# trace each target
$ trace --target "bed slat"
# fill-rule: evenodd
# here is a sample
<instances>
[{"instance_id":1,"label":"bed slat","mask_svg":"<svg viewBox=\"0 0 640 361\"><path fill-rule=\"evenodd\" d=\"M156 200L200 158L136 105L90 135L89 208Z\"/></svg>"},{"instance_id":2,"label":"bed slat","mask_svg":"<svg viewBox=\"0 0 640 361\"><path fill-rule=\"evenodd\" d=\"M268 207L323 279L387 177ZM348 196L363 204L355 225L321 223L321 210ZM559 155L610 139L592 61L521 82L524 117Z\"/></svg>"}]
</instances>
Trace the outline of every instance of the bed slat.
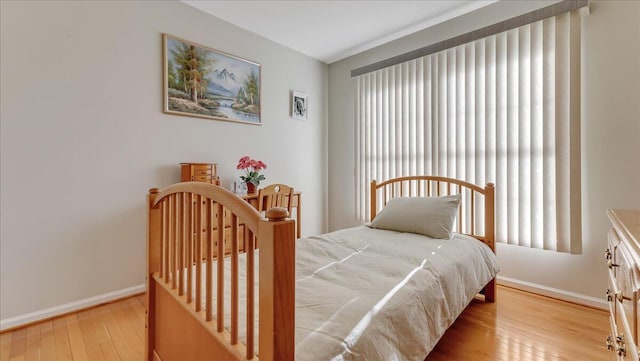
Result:
<instances>
[{"instance_id":1,"label":"bed slat","mask_svg":"<svg viewBox=\"0 0 640 361\"><path fill-rule=\"evenodd\" d=\"M464 225L462 214L463 214L464 202L465 201L462 201L458 209L458 233L464 233L463 225ZM462 190L460 185L457 185L457 194L462 194ZM449 195L451 195L450 189L449 191Z\"/></svg>"},{"instance_id":2,"label":"bed slat","mask_svg":"<svg viewBox=\"0 0 640 361\"><path fill-rule=\"evenodd\" d=\"M168 230L169 216L167 211L168 207L166 201L163 200L161 214L162 212L162 239L163 255L164 265L161 272L163 274L165 283L169 283L169 260L170 258L169 253L170 253L168 245Z\"/></svg>"},{"instance_id":3,"label":"bed slat","mask_svg":"<svg viewBox=\"0 0 640 361\"><path fill-rule=\"evenodd\" d=\"M202 260L202 197L199 195L196 196L196 206L195 213L196 217L195 234L195 262L196 266L195 285L195 308L196 312L200 312L202 308Z\"/></svg>"},{"instance_id":4,"label":"bed slat","mask_svg":"<svg viewBox=\"0 0 640 361\"><path fill-rule=\"evenodd\" d=\"M224 231L224 209L222 204L218 203L217 206L217 296L217 331L220 332L224 329L224 297L219 296L224 294L224 252L225 248Z\"/></svg>"},{"instance_id":5,"label":"bed slat","mask_svg":"<svg viewBox=\"0 0 640 361\"><path fill-rule=\"evenodd\" d=\"M193 252L194 254L193 246L195 234L194 217L194 198L192 193L189 193L187 199L185 199L185 203L188 208L188 213L187 211L188 218L187 222L188 226L186 232L185 237L187 244L187 304L191 304L193 301L193 276L192 267L194 263L194 259Z\"/></svg>"},{"instance_id":6,"label":"bed slat","mask_svg":"<svg viewBox=\"0 0 640 361\"><path fill-rule=\"evenodd\" d=\"M212 218L214 216L212 209L213 205L210 200L206 200L205 204L206 234L206 269L205 292L205 318L207 321L211 321L213 317L212 308L212 298L213 294L212 290L213 272L213 233L212 229L213 225Z\"/></svg>"},{"instance_id":7,"label":"bed slat","mask_svg":"<svg viewBox=\"0 0 640 361\"><path fill-rule=\"evenodd\" d=\"M184 276L185 272L184 257L184 252L185 220L184 203L183 199L184 197L184 193L176 193L177 201L177 215L178 225L177 229L178 247L179 252L178 257L179 262L178 263L179 274L178 285L178 295L182 296L184 293Z\"/></svg>"},{"instance_id":8,"label":"bed slat","mask_svg":"<svg viewBox=\"0 0 640 361\"><path fill-rule=\"evenodd\" d=\"M246 295L247 300L246 303L247 310L246 311L246 359L252 359L255 353L254 348L255 339L254 338L254 324L255 320L254 311L254 304L255 300L254 289L254 281L255 283L254 274L254 247L255 249L253 232L245 229L246 258L247 264Z\"/></svg>"},{"instance_id":9,"label":"bed slat","mask_svg":"<svg viewBox=\"0 0 640 361\"><path fill-rule=\"evenodd\" d=\"M471 216L470 214L471 220L471 225L470 234L475 234L475 192L473 191L471 191L470 201L471 203Z\"/></svg>"},{"instance_id":10,"label":"bed slat","mask_svg":"<svg viewBox=\"0 0 640 361\"><path fill-rule=\"evenodd\" d=\"M238 322L239 300L239 281L238 268L239 264L238 255L238 220L236 215L232 213L231 222L231 289L231 303L230 307L231 311L231 344L234 345L238 343Z\"/></svg>"}]
</instances>

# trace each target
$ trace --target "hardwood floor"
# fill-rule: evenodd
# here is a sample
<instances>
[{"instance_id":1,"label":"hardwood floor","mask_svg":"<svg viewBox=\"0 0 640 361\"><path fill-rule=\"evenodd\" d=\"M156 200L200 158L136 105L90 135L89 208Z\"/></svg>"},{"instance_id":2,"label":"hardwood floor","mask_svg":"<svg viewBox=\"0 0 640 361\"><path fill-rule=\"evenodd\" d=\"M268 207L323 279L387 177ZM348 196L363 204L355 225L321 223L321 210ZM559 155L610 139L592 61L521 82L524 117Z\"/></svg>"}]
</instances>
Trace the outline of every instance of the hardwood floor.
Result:
<instances>
[{"instance_id":1,"label":"hardwood floor","mask_svg":"<svg viewBox=\"0 0 640 361\"><path fill-rule=\"evenodd\" d=\"M613 353L605 349L604 340L608 332L608 316L606 312L563 302L504 287L498 287L498 302L493 304L474 300L443 337L425 361L534 361L587 360L592 361L612 359ZM5 333L0 334L0 360L40 360L44 361L63 360L142 360L144 352L144 296L140 295Z\"/></svg>"},{"instance_id":2,"label":"hardwood floor","mask_svg":"<svg viewBox=\"0 0 640 361\"><path fill-rule=\"evenodd\" d=\"M440 361L444 360L467 361L489 360L494 361L540 361L613 360L613 352L606 349L604 340L609 332L608 312L577 305L504 287L498 287L498 303L490 304L475 300L467 308L445 334L425 361Z\"/></svg>"},{"instance_id":3,"label":"hardwood floor","mask_svg":"<svg viewBox=\"0 0 640 361\"><path fill-rule=\"evenodd\" d=\"M0 360L22 360L26 361L35 360L47 361L60 360L109 360L144 360L144 294L65 316L12 331L0 334Z\"/></svg>"}]
</instances>

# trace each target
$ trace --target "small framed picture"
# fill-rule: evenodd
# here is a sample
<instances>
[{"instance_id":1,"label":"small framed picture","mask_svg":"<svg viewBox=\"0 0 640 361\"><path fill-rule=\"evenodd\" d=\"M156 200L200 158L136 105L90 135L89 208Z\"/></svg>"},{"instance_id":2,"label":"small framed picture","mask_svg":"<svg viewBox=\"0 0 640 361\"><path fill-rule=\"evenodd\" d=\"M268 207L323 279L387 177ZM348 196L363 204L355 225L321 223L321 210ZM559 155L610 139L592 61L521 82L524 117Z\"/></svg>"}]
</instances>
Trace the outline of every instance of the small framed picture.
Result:
<instances>
[{"instance_id":1,"label":"small framed picture","mask_svg":"<svg viewBox=\"0 0 640 361\"><path fill-rule=\"evenodd\" d=\"M308 111L308 95L302 92L292 91L292 118L297 119L306 120Z\"/></svg>"}]
</instances>

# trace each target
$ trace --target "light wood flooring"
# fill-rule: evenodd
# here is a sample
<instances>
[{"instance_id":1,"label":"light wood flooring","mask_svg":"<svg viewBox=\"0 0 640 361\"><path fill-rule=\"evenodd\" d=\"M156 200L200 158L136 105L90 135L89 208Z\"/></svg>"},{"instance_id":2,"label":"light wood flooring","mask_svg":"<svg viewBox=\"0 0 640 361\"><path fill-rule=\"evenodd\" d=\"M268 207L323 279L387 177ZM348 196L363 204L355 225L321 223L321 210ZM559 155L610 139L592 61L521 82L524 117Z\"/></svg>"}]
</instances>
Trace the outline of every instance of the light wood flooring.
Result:
<instances>
[{"instance_id":1,"label":"light wood flooring","mask_svg":"<svg viewBox=\"0 0 640 361\"><path fill-rule=\"evenodd\" d=\"M613 353L604 347L604 340L609 331L608 316L606 312L563 302L504 287L498 287L498 302L493 304L474 300L443 337L425 361L537 361L612 360ZM144 352L144 296L140 295L58 318L0 334L0 360L40 360L44 361L63 360L142 360Z\"/></svg>"}]
</instances>

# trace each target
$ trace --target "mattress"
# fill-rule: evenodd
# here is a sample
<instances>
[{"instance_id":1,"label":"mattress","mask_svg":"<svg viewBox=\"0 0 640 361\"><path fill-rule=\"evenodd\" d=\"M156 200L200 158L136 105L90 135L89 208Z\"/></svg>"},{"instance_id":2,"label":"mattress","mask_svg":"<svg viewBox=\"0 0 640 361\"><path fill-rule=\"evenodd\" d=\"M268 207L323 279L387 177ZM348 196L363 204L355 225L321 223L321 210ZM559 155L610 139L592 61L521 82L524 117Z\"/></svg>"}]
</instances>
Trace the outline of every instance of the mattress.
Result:
<instances>
[{"instance_id":1,"label":"mattress","mask_svg":"<svg viewBox=\"0 0 640 361\"><path fill-rule=\"evenodd\" d=\"M296 245L296 328L295 333L296 361L341 360L394 361L422 361L449 327L474 297L498 272L497 260L490 248L472 237L456 234L450 240L434 239L421 235L376 229L360 226L313 237L298 239ZM239 337L244 342L245 312L242 306L239 316ZM225 300L225 325L229 326L229 301ZM244 305L244 287L240 287L240 303ZM244 257L240 256L240 269L245 270ZM244 272L240 272L240 283L245 284ZM229 285L229 271L224 275ZM230 262L225 262L227 270Z\"/></svg>"}]
</instances>

